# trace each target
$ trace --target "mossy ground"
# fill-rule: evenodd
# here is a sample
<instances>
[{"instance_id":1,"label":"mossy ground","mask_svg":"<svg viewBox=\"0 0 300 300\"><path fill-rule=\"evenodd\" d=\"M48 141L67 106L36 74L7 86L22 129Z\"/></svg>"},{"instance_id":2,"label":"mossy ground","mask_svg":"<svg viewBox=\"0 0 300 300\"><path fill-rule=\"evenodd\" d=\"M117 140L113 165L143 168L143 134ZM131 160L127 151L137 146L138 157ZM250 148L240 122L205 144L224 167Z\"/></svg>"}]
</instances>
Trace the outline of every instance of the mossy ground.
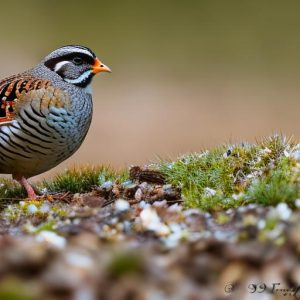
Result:
<instances>
[{"instance_id":1,"label":"mossy ground","mask_svg":"<svg viewBox=\"0 0 300 300\"><path fill-rule=\"evenodd\" d=\"M163 161L144 167L131 168L130 172L117 172L107 167L87 167L70 169L48 181L34 184L42 196L35 200L19 201L25 198L25 194L18 184L9 180L3 180L0 190L2 209L0 213L0 254L1 262L0 299L51 299L59 294L65 299L80 298L83 290L96 299L142 299L144 294L157 296L157 291L167 286L169 291L164 299L175 298L185 290L194 293L180 298L192 298L196 295L207 295L208 290L215 294L208 299L220 299L220 291L224 291L227 282L240 289L234 299L245 299L249 293L246 288L254 275L258 282L264 282L268 273L281 270L276 276L281 279L283 288L278 290L286 291L285 281L296 287L299 271L299 261L300 199L299 195L300 145L277 135L252 145L244 144L224 146L208 151L181 156L176 161Z\"/></svg>"},{"instance_id":2,"label":"mossy ground","mask_svg":"<svg viewBox=\"0 0 300 300\"><path fill-rule=\"evenodd\" d=\"M276 135L253 144L244 143L233 145L225 145L212 150L184 155L173 161L162 161L150 167L162 172L166 177L167 183L181 187L185 206L191 208L200 208L206 211L227 209L251 203L257 203L265 205L275 205L281 202L285 202L291 207L295 206L295 202L299 197L300 187L299 183L300 177L300 144L295 143L292 139L288 139L282 136ZM128 171L117 172L110 168L101 166L92 167L87 166L80 168L72 168L54 177L52 181L45 181L35 184L36 189L43 192L59 192L82 193L90 191L93 186L99 186L108 181L120 183L129 180ZM10 180L5 179L1 181L0 198L24 198L26 193L18 184Z\"/></svg>"},{"instance_id":3,"label":"mossy ground","mask_svg":"<svg viewBox=\"0 0 300 300\"><path fill-rule=\"evenodd\" d=\"M160 170L165 173L170 183L181 186L183 195L185 199L185 205L188 207L197 207L207 210L225 209L239 206L250 203L256 203L266 205L275 205L281 202L285 202L294 207L295 200L299 197L300 145L289 139L277 135L272 137L264 139L256 144L242 144L223 146L217 149L182 156L177 160L173 162L161 163Z\"/></svg>"}]
</instances>

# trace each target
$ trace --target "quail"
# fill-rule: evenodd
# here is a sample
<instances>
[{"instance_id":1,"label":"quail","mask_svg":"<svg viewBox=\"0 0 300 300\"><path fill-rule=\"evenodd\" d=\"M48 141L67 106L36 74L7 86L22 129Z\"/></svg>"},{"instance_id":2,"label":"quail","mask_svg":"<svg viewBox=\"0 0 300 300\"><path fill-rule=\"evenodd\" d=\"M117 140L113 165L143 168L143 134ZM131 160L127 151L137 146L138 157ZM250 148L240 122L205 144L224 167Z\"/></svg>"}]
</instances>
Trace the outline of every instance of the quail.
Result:
<instances>
[{"instance_id":1,"label":"quail","mask_svg":"<svg viewBox=\"0 0 300 300\"><path fill-rule=\"evenodd\" d=\"M109 68L101 62L89 48L77 45L67 45L55 50L48 55L35 67L20 74L14 75L0 81L0 174L10 174L25 188L29 198L36 198L36 194L27 179L51 169L72 155L81 145L87 133L91 123L93 110L91 82L95 74L102 72L112 72Z\"/></svg>"}]
</instances>

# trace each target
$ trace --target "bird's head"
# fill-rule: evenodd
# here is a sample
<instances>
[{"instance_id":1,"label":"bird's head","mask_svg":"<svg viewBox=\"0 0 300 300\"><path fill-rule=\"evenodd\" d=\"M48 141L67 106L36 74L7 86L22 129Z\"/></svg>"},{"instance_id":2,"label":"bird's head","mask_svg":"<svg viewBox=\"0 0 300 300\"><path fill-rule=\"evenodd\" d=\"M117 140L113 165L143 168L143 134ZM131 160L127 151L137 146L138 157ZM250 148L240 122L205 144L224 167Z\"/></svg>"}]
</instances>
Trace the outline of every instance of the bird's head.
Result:
<instances>
[{"instance_id":1,"label":"bird's head","mask_svg":"<svg viewBox=\"0 0 300 300\"><path fill-rule=\"evenodd\" d=\"M92 79L94 75L100 72L111 72L110 68L103 64L89 48L77 45L68 45L55 50L45 57L43 61L44 65L52 71L56 73L65 81L80 87L85 88L90 84Z\"/></svg>"}]
</instances>

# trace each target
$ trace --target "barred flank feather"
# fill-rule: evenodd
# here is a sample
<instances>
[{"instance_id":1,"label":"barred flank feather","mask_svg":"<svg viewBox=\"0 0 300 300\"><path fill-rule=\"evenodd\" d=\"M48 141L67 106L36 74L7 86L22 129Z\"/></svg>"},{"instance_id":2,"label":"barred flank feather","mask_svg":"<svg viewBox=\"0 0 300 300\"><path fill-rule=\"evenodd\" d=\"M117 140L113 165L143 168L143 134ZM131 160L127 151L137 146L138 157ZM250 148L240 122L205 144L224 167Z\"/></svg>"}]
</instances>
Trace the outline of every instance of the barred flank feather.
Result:
<instances>
[{"instance_id":1,"label":"barred flank feather","mask_svg":"<svg viewBox=\"0 0 300 300\"><path fill-rule=\"evenodd\" d=\"M88 96L80 107L83 118L78 119L78 114L76 110L72 109L72 104L69 94L60 88L55 88L51 85L50 81L28 76L17 75L0 82L0 97L1 101L0 114L0 173L12 173L16 175L20 174L30 176L43 172L53 167L73 154L78 148L82 142L86 134L90 124L92 111L92 106L90 96ZM75 121L79 121L78 125Z\"/></svg>"}]
</instances>

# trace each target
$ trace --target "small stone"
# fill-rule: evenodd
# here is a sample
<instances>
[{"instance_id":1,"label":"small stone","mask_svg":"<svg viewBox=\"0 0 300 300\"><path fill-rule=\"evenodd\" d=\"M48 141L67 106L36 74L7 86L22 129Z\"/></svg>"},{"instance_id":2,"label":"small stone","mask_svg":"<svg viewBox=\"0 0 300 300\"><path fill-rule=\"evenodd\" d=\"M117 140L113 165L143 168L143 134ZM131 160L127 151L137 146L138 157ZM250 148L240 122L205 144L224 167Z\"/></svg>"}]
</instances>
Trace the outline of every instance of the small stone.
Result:
<instances>
[{"instance_id":1,"label":"small stone","mask_svg":"<svg viewBox=\"0 0 300 300\"><path fill-rule=\"evenodd\" d=\"M265 228L266 224L266 221L264 219L260 219L257 223L257 228L261 230Z\"/></svg>"},{"instance_id":2,"label":"small stone","mask_svg":"<svg viewBox=\"0 0 300 300\"><path fill-rule=\"evenodd\" d=\"M103 189L107 190L107 191L112 189L113 187L113 182L111 181L107 181L103 183L100 187Z\"/></svg>"},{"instance_id":3,"label":"small stone","mask_svg":"<svg viewBox=\"0 0 300 300\"><path fill-rule=\"evenodd\" d=\"M296 160L300 160L300 150L295 150L297 151L292 152L290 156Z\"/></svg>"},{"instance_id":4,"label":"small stone","mask_svg":"<svg viewBox=\"0 0 300 300\"><path fill-rule=\"evenodd\" d=\"M139 205L140 208L145 209L145 208L150 206L150 204L145 202L144 200L140 202Z\"/></svg>"},{"instance_id":5,"label":"small stone","mask_svg":"<svg viewBox=\"0 0 300 300\"><path fill-rule=\"evenodd\" d=\"M115 203L115 208L117 212L124 212L128 210L129 210L130 206L130 204L128 203L129 202L123 199L118 199Z\"/></svg>"},{"instance_id":6,"label":"small stone","mask_svg":"<svg viewBox=\"0 0 300 300\"><path fill-rule=\"evenodd\" d=\"M167 207L167 201L165 200L161 200L163 201L156 201L151 205L157 208L160 207Z\"/></svg>"},{"instance_id":7,"label":"small stone","mask_svg":"<svg viewBox=\"0 0 300 300\"><path fill-rule=\"evenodd\" d=\"M142 194L142 189L140 188L139 187L135 193L134 197L136 201L141 201L143 193Z\"/></svg>"},{"instance_id":8,"label":"small stone","mask_svg":"<svg viewBox=\"0 0 300 300\"><path fill-rule=\"evenodd\" d=\"M129 188L133 185L136 185L130 180L128 180L122 183L121 184L122 187L125 188Z\"/></svg>"},{"instance_id":9,"label":"small stone","mask_svg":"<svg viewBox=\"0 0 300 300\"><path fill-rule=\"evenodd\" d=\"M296 199L295 201L295 205L299 210L300 206L300 199Z\"/></svg>"},{"instance_id":10,"label":"small stone","mask_svg":"<svg viewBox=\"0 0 300 300\"><path fill-rule=\"evenodd\" d=\"M176 203L174 204L170 206L169 206L167 210L169 211L167 212L179 212L183 209L182 208L179 204L178 206L178 203Z\"/></svg>"},{"instance_id":11,"label":"small stone","mask_svg":"<svg viewBox=\"0 0 300 300\"><path fill-rule=\"evenodd\" d=\"M271 210L269 214L269 217L279 218L279 219L287 221L291 217L292 211L288 206L286 203L279 203L276 207Z\"/></svg>"},{"instance_id":12,"label":"small stone","mask_svg":"<svg viewBox=\"0 0 300 300\"><path fill-rule=\"evenodd\" d=\"M150 207L146 207L140 214L142 225L145 230L153 231L154 232L160 236L164 236L169 235L170 231L169 227L162 223L155 209L154 209Z\"/></svg>"},{"instance_id":13,"label":"small stone","mask_svg":"<svg viewBox=\"0 0 300 300\"><path fill-rule=\"evenodd\" d=\"M129 183L131 184L127 184L124 188L124 193L125 197L129 198L133 198L138 188L138 185L134 183Z\"/></svg>"},{"instance_id":14,"label":"small stone","mask_svg":"<svg viewBox=\"0 0 300 300\"><path fill-rule=\"evenodd\" d=\"M50 205L49 204L45 202L45 204L44 202L40 208L40 212L43 213L48 213L50 210Z\"/></svg>"},{"instance_id":15,"label":"small stone","mask_svg":"<svg viewBox=\"0 0 300 300\"><path fill-rule=\"evenodd\" d=\"M36 240L39 242L44 242L53 246L56 248L61 249L65 248L66 244L66 240L64 237L60 236L54 232L46 230L43 231L42 231L36 236Z\"/></svg>"},{"instance_id":16,"label":"small stone","mask_svg":"<svg viewBox=\"0 0 300 300\"><path fill-rule=\"evenodd\" d=\"M148 186L148 183L146 182L142 182L139 186L141 189L146 190Z\"/></svg>"},{"instance_id":17,"label":"small stone","mask_svg":"<svg viewBox=\"0 0 300 300\"><path fill-rule=\"evenodd\" d=\"M119 187L117 184L114 184L112 189L112 193L113 193L115 197L119 197L120 196L120 192Z\"/></svg>"},{"instance_id":18,"label":"small stone","mask_svg":"<svg viewBox=\"0 0 300 300\"><path fill-rule=\"evenodd\" d=\"M37 212L38 210L39 209L35 206L37 205L31 204L29 205L28 205L27 209L28 213L33 214Z\"/></svg>"},{"instance_id":19,"label":"small stone","mask_svg":"<svg viewBox=\"0 0 300 300\"><path fill-rule=\"evenodd\" d=\"M66 256L66 260L68 264L78 268L90 270L93 266L94 264L92 260L89 256L84 253L77 252L75 251L71 251L73 252L68 252Z\"/></svg>"}]
</instances>

